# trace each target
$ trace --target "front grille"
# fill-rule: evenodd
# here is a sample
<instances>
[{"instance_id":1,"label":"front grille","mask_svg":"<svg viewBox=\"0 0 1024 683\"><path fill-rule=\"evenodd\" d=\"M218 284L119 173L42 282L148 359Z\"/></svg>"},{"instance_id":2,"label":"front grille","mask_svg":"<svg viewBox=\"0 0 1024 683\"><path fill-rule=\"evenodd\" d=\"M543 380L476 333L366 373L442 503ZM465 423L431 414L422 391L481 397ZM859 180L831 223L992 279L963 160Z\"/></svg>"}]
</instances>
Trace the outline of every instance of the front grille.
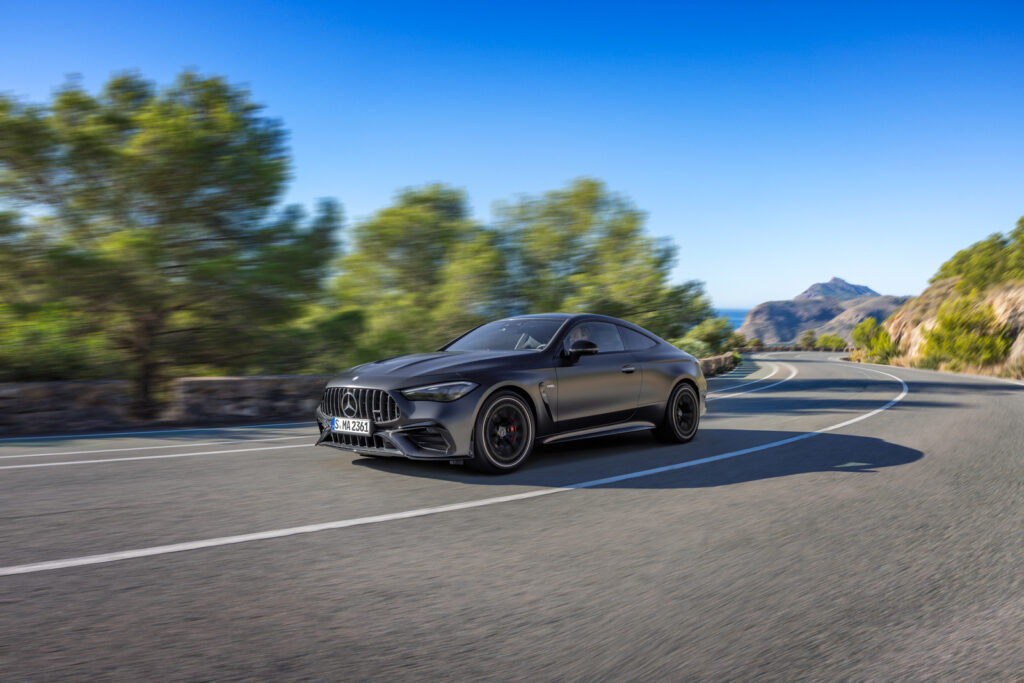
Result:
<instances>
[{"instance_id":1,"label":"front grille","mask_svg":"<svg viewBox=\"0 0 1024 683\"><path fill-rule=\"evenodd\" d=\"M327 438L334 445L355 450L362 449L372 449L383 450L399 454L401 453L391 444L378 435L369 436L349 434L337 432L332 432Z\"/></svg>"},{"instance_id":2,"label":"front grille","mask_svg":"<svg viewBox=\"0 0 1024 683\"><path fill-rule=\"evenodd\" d=\"M327 416L356 418L361 419L370 419L376 424L384 424L398 420L401 416L401 411L396 401L385 391L377 389L342 387L327 387L324 392L320 406L321 411ZM356 406L356 415L345 414L344 409L346 401L346 395L351 395L351 401Z\"/></svg>"}]
</instances>

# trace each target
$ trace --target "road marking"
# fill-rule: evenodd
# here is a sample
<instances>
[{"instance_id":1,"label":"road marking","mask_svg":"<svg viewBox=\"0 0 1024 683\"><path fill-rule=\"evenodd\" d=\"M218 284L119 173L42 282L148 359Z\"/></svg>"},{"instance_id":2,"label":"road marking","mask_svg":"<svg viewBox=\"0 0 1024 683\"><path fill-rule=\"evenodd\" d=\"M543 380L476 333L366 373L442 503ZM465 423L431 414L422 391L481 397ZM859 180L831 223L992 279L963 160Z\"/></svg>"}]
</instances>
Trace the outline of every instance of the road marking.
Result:
<instances>
[{"instance_id":1,"label":"road marking","mask_svg":"<svg viewBox=\"0 0 1024 683\"><path fill-rule=\"evenodd\" d=\"M708 395L718 394L724 391L730 391L764 381L775 375L778 372L779 366L773 363L772 365L772 371L766 376L753 381L742 384L726 389L717 390L713 392L709 392Z\"/></svg>"},{"instance_id":2,"label":"road marking","mask_svg":"<svg viewBox=\"0 0 1024 683\"><path fill-rule=\"evenodd\" d=\"M265 450L280 448L302 447L306 444L296 446L281 446L251 449L240 449L159 455L96 459L0 466L0 470L81 465L156 459L162 459ZM762 382L778 373L779 365L772 363L772 371L765 377L733 387L728 394L715 396L726 389L708 393L708 401L732 397L763 390L776 386L796 376L798 369L788 364L781 364L791 371L789 376L777 382L761 387L740 392L733 390ZM208 443L168 445L128 448L46 453L42 454L23 454L0 456L0 459L22 458L142 450L149 449L187 447L201 445L210 445L217 442ZM266 441L302 438L311 438L307 436L264 438L257 441ZM253 427L227 428L223 429L244 429L257 428ZM229 441L219 443L231 443Z\"/></svg>"},{"instance_id":3,"label":"road marking","mask_svg":"<svg viewBox=\"0 0 1024 683\"><path fill-rule=\"evenodd\" d=\"M0 576L32 573L126 560L158 555L257 541L433 515L522 500L563 492L596 487L613 483L675 471L762 451L803 440L844 427L869 418L891 408L909 393L908 385L901 379L886 372L864 368L898 381L902 390L897 396L879 408L838 424L773 442L690 461L574 484L564 487L552 488L380 515L201 540L35 563L0 567Z\"/></svg>"},{"instance_id":4,"label":"road marking","mask_svg":"<svg viewBox=\"0 0 1024 683\"><path fill-rule=\"evenodd\" d=\"M725 373L718 375L713 376L712 379L722 378L727 376L738 372L744 369L742 361L736 365L733 369Z\"/></svg>"},{"instance_id":5,"label":"road marking","mask_svg":"<svg viewBox=\"0 0 1024 683\"><path fill-rule=\"evenodd\" d=\"M709 395L706 400L710 401L733 397L745 394L762 391L779 385L791 379L797 375L798 371L794 366L784 363L779 364L790 370L790 374L781 380L768 385L745 391L713 396Z\"/></svg>"},{"instance_id":6,"label":"road marking","mask_svg":"<svg viewBox=\"0 0 1024 683\"><path fill-rule=\"evenodd\" d=\"M232 431L252 429L309 425L315 425L316 422L298 422L218 427L186 428L125 432L39 436L13 437L0 438L0 442L54 440L60 440L80 438L94 438L118 436L134 436L150 434L168 434L188 432L199 432Z\"/></svg>"},{"instance_id":7,"label":"road marking","mask_svg":"<svg viewBox=\"0 0 1024 683\"><path fill-rule=\"evenodd\" d=\"M145 456L97 459L16 465L0 466L0 470L6 470L49 467L95 464L141 460L164 459L224 454L297 448L313 448L313 443L273 446L255 448L235 449L189 453L169 454Z\"/></svg>"},{"instance_id":8,"label":"road marking","mask_svg":"<svg viewBox=\"0 0 1024 683\"><path fill-rule=\"evenodd\" d=\"M923 373L929 374L933 376L950 376L965 379L978 379L1013 385L1019 387L1024 387L1024 381L1010 378L997 377L986 375L919 368L887 365L882 365L857 361L843 360L844 363L852 367L868 365L872 365L876 367L899 367L900 370Z\"/></svg>"},{"instance_id":9,"label":"road marking","mask_svg":"<svg viewBox=\"0 0 1024 683\"><path fill-rule=\"evenodd\" d=\"M92 450L70 451L6 455L0 456L0 460L6 459L33 458L37 457L75 455L116 452L176 448L190 448L200 446L230 444L234 443L243 444L299 439L312 439L315 435L306 435L297 436L274 437L240 440L239 439L192 443L183 443L168 445Z\"/></svg>"}]
</instances>

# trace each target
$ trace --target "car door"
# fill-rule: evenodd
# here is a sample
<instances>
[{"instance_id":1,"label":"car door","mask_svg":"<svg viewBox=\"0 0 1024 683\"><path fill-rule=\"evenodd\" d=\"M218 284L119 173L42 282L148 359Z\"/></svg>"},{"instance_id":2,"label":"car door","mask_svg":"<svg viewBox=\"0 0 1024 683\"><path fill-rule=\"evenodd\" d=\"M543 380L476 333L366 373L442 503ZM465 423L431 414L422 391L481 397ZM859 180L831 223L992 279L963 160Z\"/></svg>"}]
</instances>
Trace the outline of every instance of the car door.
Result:
<instances>
[{"instance_id":1,"label":"car door","mask_svg":"<svg viewBox=\"0 0 1024 683\"><path fill-rule=\"evenodd\" d=\"M633 362L633 352L625 351L616 325L604 322L591 321L577 323L563 339L563 352L578 338L585 338L597 344L599 353L580 357L575 363L566 358L556 370L558 384L556 421L559 431L583 428L628 420L635 411L641 390L642 374Z\"/></svg>"}]
</instances>

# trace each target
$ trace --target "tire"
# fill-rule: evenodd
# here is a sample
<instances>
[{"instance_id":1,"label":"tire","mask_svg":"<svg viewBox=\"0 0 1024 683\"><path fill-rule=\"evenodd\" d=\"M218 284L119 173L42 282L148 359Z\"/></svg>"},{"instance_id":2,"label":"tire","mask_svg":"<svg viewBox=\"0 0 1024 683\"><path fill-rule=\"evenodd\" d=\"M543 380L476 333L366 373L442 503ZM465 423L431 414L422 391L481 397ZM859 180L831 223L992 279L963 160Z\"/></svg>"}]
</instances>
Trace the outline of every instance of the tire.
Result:
<instances>
[{"instance_id":1,"label":"tire","mask_svg":"<svg viewBox=\"0 0 1024 683\"><path fill-rule=\"evenodd\" d=\"M692 385L686 382L680 382L674 389L666 406L665 416L662 423L655 431L655 435L659 440L669 443L684 443L693 439L697 432L700 419L700 410L699 399L696 391Z\"/></svg>"},{"instance_id":2,"label":"tire","mask_svg":"<svg viewBox=\"0 0 1024 683\"><path fill-rule=\"evenodd\" d=\"M473 457L466 462L473 468L482 472L494 474L511 472L520 467L532 451L535 433L534 419L531 409L519 395L510 391L500 391L489 397L479 412L475 424L473 440Z\"/></svg>"}]
</instances>

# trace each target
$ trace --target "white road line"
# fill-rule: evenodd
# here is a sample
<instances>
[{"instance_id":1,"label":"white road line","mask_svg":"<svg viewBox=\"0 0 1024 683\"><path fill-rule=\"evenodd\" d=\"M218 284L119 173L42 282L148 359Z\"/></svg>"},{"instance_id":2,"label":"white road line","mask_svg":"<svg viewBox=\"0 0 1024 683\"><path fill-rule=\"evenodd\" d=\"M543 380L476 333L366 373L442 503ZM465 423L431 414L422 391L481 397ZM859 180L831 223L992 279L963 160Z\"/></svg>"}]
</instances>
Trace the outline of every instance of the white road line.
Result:
<instances>
[{"instance_id":1,"label":"white road line","mask_svg":"<svg viewBox=\"0 0 1024 683\"><path fill-rule=\"evenodd\" d=\"M724 391L730 391L764 381L775 375L778 371L779 367L773 363L772 365L772 371L764 377L726 389L722 389L712 392L708 392L708 396L720 393Z\"/></svg>"},{"instance_id":2,"label":"white road line","mask_svg":"<svg viewBox=\"0 0 1024 683\"><path fill-rule=\"evenodd\" d=\"M683 469L749 454L796 442L850 425L878 414L894 406L908 394L908 386L903 380L886 372L871 370L899 382L902 389L897 396L879 408L852 419L811 432L757 446L666 466L633 472L616 476L582 482L563 487L544 489L508 495L379 515L209 539L43 562L0 567L0 576L32 573L133 559L145 557L236 544L426 516L516 501L563 492L589 488Z\"/></svg>"},{"instance_id":3,"label":"white road line","mask_svg":"<svg viewBox=\"0 0 1024 683\"><path fill-rule=\"evenodd\" d=\"M130 457L95 459L19 465L0 466L0 470L94 464L143 460L210 455L257 450L268 450L272 448L286 448L282 446L256 449L237 449L218 451ZM73 455L171 448L182 448L233 442L231 441L190 444L182 444L111 449L57 452L34 454L20 454L0 456L0 460L19 458L28 458L49 456ZM789 376L782 380L766 386L742 392L734 392L735 389L760 383L775 375L780 367L773 363L771 372L763 378L742 384L727 390L710 391L707 400L716 400L720 398L728 398L769 388L789 380L797 374L797 370L788 364L782 364L792 371ZM310 438L308 435L288 437L278 437L246 441L247 443L304 438ZM728 390L732 393L719 396L714 395ZM244 427L224 429L250 429Z\"/></svg>"},{"instance_id":4,"label":"white road line","mask_svg":"<svg viewBox=\"0 0 1024 683\"><path fill-rule=\"evenodd\" d=\"M897 367L902 371L907 371L928 374L934 377L938 377L949 376L967 380L976 379L985 380L998 383L1004 383L1020 387L1024 387L1024 381L1009 378L997 377L986 375L968 373L964 373L899 366L883 365L853 361L843 361L845 365L852 367L871 365L877 367Z\"/></svg>"},{"instance_id":5,"label":"white road line","mask_svg":"<svg viewBox=\"0 0 1024 683\"><path fill-rule=\"evenodd\" d=\"M723 399L765 390L773 387L788 381L797 375L798 371L795 367L785 363L780 363L782 365L790 370L790 374L781 380L768 385L745 391L714 396L708 396L707 400L709 401Z\"/></svg>"},{"instance_id":6,"label":"white road line","mask_svg":"<svg viewBox=\"0 0 1024 683\"><path fill-rule=\"evenodd\" d=\"M713 378L722 378L735 373L743 369L744 369L742 363L740 363L731 370L729 372L723 373L719 375L714 376Z\"/></svg>"},{"instance_id":7,"label":"white road line","mask_svg":"<svg viewBox=\"0 0 1024 683\"><path fill-rule=\"evenodd\" d=\"M149 434L168 434L190 432L206 432L229 431L309 425L316 425L311 421L299 422L217 427L187 428L109 433L38 436L12 437L0 438L0 442L7 442L49 440L61 440L81 438L85 439L118 436L139 436Z\"/></svg>"},{"instance_id":8,"label":"white road line","mask_svg":"<svg viewBox=\"0 0 1024 683\"><path fill-rule=\"evenodd\" d=\"M190 448L201 446L231 444L245 444L287 440L315 438L315 435L306 434L299 436L273 437L241 440L237 439L191 443L181 443L169 445L133 447L126 448L53 452L5 455L0 455L0 460L7 459L34 458L38 457L76 455L117 452L175 448Z\"/></svg>"},{"instance_id":9,"label":"white road line","mask_svg":"<svg viewBox=\"0 0 1024 683\"><path fill-rule=\"evenodd\" d=\"M0 466L0 470L6 470L96 464L143 460L176 458L261 451L297 448L313 448L313 443L286 445L252 448L186 453L169 454L145 456L97 459L41 463L36 463L20 465Z\"/></svg>"}]
</instances>

